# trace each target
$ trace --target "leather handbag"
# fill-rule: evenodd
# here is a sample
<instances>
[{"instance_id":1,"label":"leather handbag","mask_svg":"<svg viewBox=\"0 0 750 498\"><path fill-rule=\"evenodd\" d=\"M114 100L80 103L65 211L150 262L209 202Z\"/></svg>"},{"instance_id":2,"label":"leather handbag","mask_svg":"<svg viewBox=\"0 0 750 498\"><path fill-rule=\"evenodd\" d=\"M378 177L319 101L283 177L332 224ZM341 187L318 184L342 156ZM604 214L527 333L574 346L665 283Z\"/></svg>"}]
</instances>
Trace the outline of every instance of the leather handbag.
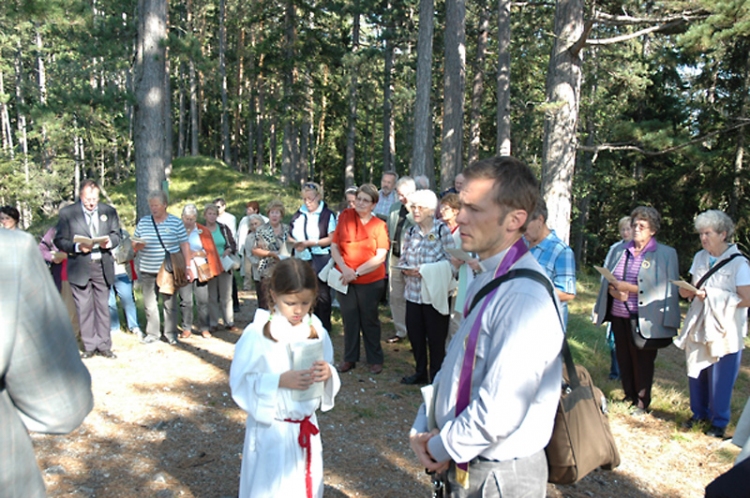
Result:
<instances>
[{"instance_id":1,"label":"leather handbag","mask_svg":"<svg viewBox=\"0 0 750 498\"><path fill-rule=\"evenodd\" d=\"M601 390L594 386L588 371L582 365L575 365L566 339L563 345L563 356L565 364L561 397L558 405L552 437L545 450L548 462L548 481L557 484L571 484L577 482L592 471L600 467L606 470L612 470L620 464L620 456L609 425L606 399Z\"/></svg>"},{"instance_id":2,"label":"leather handbag","mask_svg":"<svg viewBox=\"0 0 750 498\"><path fill-rule=\"evenodd\" d=\"M583 366L574 364L566 336L563 342L562 351L564 363L562 391L557 410L552 436L545 450L548 463L548 481L557 484L569 484L577 482L593 470L600 467L606 470L612 470L620 464L620 456L609 425L606 399L601 391L595 387L587 370ZM489 282L475 295L470 310L484 296L504 281L520 277L529 278L538 282L546 288L555 305L558 316L560 315L554 295L554 290L550 281L536 271L527 269L511 270L504 275ZM560 319L561 325L564 331L564 325Z\"/></svg>"},{"instance_id":3,"label":"leather handbag","mask_svg":"<svg viewBox=\"0 0 750 498\"><path fill-rule=\"evenodd\" d=\"M162 240L155 221L152 215L152 221L156 233L160 243L165 252L165 258L157 274L156 283L159 288L159 293L170 295L174 294L176 290L185 286L189 283L186 271L187 264L181 250L170 254Z\"/></svg>"}]
</instances>

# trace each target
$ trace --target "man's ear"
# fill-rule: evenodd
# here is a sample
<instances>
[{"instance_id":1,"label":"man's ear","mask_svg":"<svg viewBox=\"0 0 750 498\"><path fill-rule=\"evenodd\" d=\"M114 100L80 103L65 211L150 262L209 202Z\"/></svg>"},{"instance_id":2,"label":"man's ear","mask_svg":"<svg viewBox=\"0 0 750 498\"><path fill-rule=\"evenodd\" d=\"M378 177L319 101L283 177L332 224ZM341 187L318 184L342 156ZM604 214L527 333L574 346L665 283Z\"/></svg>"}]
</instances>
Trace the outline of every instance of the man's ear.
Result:
<instances>
[{"instance_id":1,"label":"man's ear","mask_svg":"<svg viewBox=\"0 0 750 498\"><path fill-rule=\"evenodd\" d=\"M526 222L528 217L528 213L524 210L520 209L512 210L507 214L508 224L508 229L511 231L520 231Z\"/></svg>"}]
</instances>

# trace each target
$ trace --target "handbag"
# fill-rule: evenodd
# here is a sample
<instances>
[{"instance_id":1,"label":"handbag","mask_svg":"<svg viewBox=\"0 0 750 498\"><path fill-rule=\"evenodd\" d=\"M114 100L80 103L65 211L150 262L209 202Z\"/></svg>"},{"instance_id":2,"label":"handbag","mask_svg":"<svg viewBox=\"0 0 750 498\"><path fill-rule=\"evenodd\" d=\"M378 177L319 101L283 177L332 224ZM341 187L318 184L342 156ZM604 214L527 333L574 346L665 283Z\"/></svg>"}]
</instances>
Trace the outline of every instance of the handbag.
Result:
<instances>
[{"instance_id":1,"label":"handbag","mask_svg":"<svg viewBox=\"0 0 750 498\"><path fill-rule=\"evenodd\" d=\"M562 391L557 410L551 438L545 450L548 463L548 482L559 484L569 484L577 482L598 467L611 471L620 464L620 456L609 426L606 399L601 391L595 387L587 370L583 366L574 364L566 336L561 347L564 363ZM527 269L517 269L491 281L478 292L472 301L470 309L484 296L504 281L520 277L530 278L544 285L553 300L558 316L560 315L554 295L554 290L550 281L536 271Z\"/></svg>"},{"instance_id":2,"label":"handbag","mask_svg":"<svg viewBox=\"0 0 750 498\"><path fill-rule=\"evenodd\" d=\"M195 264L197 276L199 282L208 282L212 277L209 263L207 262L201 264Z\"/></svg>"}]
</instances>

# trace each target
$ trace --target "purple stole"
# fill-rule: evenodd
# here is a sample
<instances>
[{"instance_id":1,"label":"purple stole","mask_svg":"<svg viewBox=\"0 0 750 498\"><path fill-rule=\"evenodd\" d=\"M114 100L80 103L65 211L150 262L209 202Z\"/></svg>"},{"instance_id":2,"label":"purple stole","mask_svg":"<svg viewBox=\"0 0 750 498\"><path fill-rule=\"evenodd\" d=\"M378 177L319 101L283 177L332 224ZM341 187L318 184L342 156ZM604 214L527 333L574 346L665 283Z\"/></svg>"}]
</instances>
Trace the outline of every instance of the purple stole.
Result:
<instances>
[{"instance_id":1,"label":"purple stole","mask_svg":"<svg viewBox=\"0 0 750 498\"><path fill-rule=\"evenodd\" d=\"M460 374L455 411L456 419L470 403L472 374L474 367L476 350L481 324L481 320L487 305L499 288L494 288L482 301L481 308L474 321L470 332L466 340L465 352ZM495 271L494 278L502 277L528 250L522 237L510 247ZM466 490L469 486L468 462L456 464L456 479ZM467 299L464 309L464 318L469 314L469 302Z\"/></svg>"}]
</instances>

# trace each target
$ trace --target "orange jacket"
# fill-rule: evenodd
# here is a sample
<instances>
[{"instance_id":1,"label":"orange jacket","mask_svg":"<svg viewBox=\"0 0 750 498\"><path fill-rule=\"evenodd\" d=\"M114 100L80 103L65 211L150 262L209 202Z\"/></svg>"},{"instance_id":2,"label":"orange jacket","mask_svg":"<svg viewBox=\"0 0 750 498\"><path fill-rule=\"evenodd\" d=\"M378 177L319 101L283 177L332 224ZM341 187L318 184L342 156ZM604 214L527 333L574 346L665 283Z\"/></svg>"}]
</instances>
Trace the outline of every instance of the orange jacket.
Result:
<instances>
[{"instance_id":1,"label":"orange jacket","mask_svg":"<svg viewBox=\"0 0 750 498\"><path fill-rule=\"evenodd\" d=\"M224 271L211 233L206 226L196 223L201 243L206 254L211 273L212 278L218 276Z\"/></svg>"}]
</instances>

